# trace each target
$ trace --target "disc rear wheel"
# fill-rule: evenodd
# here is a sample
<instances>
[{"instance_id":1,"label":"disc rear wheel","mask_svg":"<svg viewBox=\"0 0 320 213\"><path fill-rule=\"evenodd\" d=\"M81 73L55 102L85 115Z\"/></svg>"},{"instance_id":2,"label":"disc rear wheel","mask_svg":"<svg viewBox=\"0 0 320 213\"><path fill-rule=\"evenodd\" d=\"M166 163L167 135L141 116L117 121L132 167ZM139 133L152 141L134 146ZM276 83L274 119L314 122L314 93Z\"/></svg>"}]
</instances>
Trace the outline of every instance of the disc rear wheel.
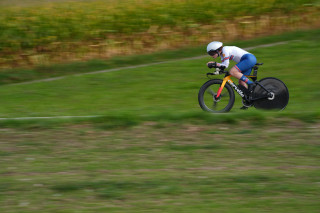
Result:
<instances>
[{"instance_id":1,"label":"disc rear wheel","mask_svg":"<svg viewBox=\"0 0 320 213\"><path fill-rule=\"evenodd\" d=\"M261 87L261 86L257 85L253 92L253 99L258 99L260 100L255 100L253 104L254 104L255 108L259 109L272 110L282 110L287 106L289 99L289 92L285 84L280 80L275 78L269 77L270 78L265 78L259 81L261 85L268 90L268 92ZM261 97L266 97L264 98ZM261 99L258 98L263 98Z\"/></svg>"}]
</instances>

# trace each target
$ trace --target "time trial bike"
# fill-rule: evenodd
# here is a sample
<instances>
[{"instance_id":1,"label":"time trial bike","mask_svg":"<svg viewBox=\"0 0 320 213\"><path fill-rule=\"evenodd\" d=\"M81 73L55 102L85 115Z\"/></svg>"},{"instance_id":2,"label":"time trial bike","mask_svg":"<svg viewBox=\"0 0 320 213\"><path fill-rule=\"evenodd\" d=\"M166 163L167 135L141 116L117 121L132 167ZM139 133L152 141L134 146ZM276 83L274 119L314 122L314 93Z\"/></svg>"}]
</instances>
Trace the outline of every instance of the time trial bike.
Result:
<instances>
[{"instance_id":1,"label":"time trial bike","mask_svg":"<svg viewBox=\"0 0 320 213\"><path fill-rule=\"evenodd\" d=\"M289 92L287 86L279 79L272 77L268 77L257 81L257 74L259 66L263 65L263 63L257 63L252 69L252 74L248 75L247 77L252 79L256 85L254 89L250 92L244 86L235 84L232 80L229 72L223 68L217 68L216 72L207 73L207 76L210 80L203 84L199 91L198 100L201 108L205 111L216 113L229 112L233 107L235 100L235 95L234 90L241 96L244 107L245 108L253 106L258 109L271 110L284 110L289 101ZM211 79L211 75L218 75L220 74L225 74L224 79Z\"/></svg>"}]
</instances>

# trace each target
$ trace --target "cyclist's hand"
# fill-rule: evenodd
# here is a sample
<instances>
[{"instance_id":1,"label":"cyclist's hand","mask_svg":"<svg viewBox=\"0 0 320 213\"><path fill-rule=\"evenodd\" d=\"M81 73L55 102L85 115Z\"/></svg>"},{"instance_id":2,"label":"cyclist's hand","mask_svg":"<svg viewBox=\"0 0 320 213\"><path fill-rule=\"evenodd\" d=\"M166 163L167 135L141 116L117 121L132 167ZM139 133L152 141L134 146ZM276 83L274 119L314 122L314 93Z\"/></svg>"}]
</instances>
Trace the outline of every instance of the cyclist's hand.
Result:
<instances>
[{"instance_id":1,"label":"cyclist's hand","mask_svg":"<svg viewBox=\"0 0 320 213\"><path fill-rule=\"evenodd\" d=\"M208 68L212 69L210 68L216 68L217 66L216 62L208 62L207 64Z\"/></svg>"},{"instance_id":2,"label":"cyclist's hand","mask_svg":"<svg viewBox=\"0 0 320 213\"><path fill-rule=\"evenodd\" d=\"M215 75L219 75L220 73L220 69L218 68L217 67L215 72L212 73Z\"/></svg>"}]
</instances>

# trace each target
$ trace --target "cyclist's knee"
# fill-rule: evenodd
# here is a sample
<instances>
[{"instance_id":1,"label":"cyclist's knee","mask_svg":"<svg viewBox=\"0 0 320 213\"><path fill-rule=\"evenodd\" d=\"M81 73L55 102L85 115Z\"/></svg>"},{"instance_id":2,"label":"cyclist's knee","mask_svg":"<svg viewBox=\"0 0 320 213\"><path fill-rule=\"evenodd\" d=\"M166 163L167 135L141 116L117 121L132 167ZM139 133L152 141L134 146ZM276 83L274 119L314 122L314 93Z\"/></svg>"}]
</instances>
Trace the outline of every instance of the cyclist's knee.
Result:
<instances>
[{"instance_id":1,"label":"cyclist's knee","mask_svg":"<svg viewBox=\"0 0 320 213\"><path fill-rule=\"evenodd\" d=\"M232 67L229 72L232 76L233 76L239 73L239 71L234 67Z\"/></svg>"}]
</instances>

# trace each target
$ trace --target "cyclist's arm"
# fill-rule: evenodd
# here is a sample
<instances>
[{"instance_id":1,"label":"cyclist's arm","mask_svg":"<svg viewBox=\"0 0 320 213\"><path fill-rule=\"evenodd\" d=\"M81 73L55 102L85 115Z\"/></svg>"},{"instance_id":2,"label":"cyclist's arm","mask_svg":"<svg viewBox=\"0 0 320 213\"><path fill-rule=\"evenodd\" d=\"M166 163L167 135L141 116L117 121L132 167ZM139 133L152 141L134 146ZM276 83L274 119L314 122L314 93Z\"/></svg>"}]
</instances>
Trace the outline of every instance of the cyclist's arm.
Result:
<instances>
[{"instance_id":1,"label":"cyclist's arm","mask_svg":"<svg viewBox=\"0 0 320 213\"><path fill-rule=\"evenodd\" d=\"M226 67L225 66L215 62L208 62L207 65L209 68L217 68L218 72L220 70L224 70Z\"/></svg>"},{"instance_id":2,"label":"cyclist's arm","mask_svg":"<svg viewBox=\"0 0 320 213\"><path fill-rule=\"evenodd\" d=\"M207 65L210 68L217 68L224 69L228 67L229 66L229 62L230 56L229 50L224 50L221 54L221 63L211 62L213 61L208 62Z\"/></svg>"},{"instance_id":3,"label":"cyclist's arm","mask_svg":"<svg viewBox=\"0 0 320 213\"><path fill-rule=\"evenodd\" d=\"M221 62L222 63L217 63L217 66L222 67L223 65L226 69L229 65L230 55L228 52L224 52L226 53L222 53Z\"/></svg>"}]
</instances>

